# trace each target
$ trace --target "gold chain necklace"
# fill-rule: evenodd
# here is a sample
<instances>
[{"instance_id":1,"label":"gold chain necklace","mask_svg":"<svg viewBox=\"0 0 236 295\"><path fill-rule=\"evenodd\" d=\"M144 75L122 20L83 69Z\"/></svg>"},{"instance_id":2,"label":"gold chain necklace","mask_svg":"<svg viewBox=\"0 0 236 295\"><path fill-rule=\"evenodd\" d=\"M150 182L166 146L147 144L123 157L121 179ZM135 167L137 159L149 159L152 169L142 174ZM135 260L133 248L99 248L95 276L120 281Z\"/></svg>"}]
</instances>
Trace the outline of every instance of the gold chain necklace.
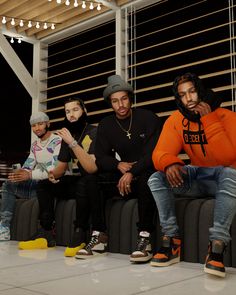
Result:
<instances>
[{"instance_id":1,"label":"gold chain necklace","mask_svg":"<svg viewBox=\"0 0 236 295\"><path fill-rule=\"evenodd\" d=\"M116 121L120 128L125 132L127 137L130 139L131 139L131 135L130 131L132 126L132 109L131 112L130 121L129 125L128 130L124 129L118 120L116 118Z\"/></svg>"}]
</instances>

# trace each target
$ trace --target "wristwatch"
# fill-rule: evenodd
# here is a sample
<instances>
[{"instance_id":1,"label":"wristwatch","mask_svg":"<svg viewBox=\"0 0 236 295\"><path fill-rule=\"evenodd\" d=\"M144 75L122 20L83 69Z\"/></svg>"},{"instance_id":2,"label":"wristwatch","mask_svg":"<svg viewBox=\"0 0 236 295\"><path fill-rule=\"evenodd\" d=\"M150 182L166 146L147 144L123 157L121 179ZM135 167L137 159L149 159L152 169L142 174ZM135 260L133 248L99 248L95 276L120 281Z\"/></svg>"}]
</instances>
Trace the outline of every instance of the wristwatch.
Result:
<instances>
[{"instance_id":1,"label":"wristwatch","mask_svg":"<svg viewBox=\"0 0 236 295\"><path fill-rule=\"evenodd\" d=\"M79 143L75 140L74 140L69 144L69 148L71 148L71 149L77 146L78 144Z\"/></svg>"}]
</instances>

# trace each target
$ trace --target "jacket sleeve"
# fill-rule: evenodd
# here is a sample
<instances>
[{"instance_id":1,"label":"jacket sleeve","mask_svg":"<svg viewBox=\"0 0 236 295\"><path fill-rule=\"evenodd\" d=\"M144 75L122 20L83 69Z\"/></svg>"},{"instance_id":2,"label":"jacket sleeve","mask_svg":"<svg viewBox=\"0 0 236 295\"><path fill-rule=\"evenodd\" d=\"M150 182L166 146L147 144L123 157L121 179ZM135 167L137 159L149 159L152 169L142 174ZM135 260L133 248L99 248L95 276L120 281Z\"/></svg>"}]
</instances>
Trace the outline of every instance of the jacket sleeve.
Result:
<instances>
[{"instance_id":1,"label":"jacket sleeve","mask_svg":"<svg viewBox=\"0 0 236 295\"><path fill-rule=\"evenodd\" d=\"M95 146L95 150L96 164L98 168L99 169L105 171L116 171L119 161L115 158L115 154L113 150L112 151L112 147L107 139L106 135L104 131L105 126L101 123L98 126Z\"/></svg>"},{"instance_id":2,"label":"jacket sleeve","mask_svg":"<svg viewBox=\"0 0 236 295\"><path fill-rule=\"evenodd\" d=\"M236 135L235 131L236 121L236 113L229 110L221 108L201 118L201 119L205 132L209 148L209 153L220 163L224 162L224 166L232 166L236 168Z\"/></svg>"},{"instance_id":3,"label":"jacket sleeve","mask_svg":"<svg viewBox=\"0 0 236 295\"><path fill-rule=\"evenodd\" d=\"M23 166L24 169L33 171L32 172L32 179L42 180L43 179L47 179L48 177L48 171L53 170L56 166L61 145L61 138L54 138L52 142L50 142L50 146L48 146L48 149L50 149L50 159L46 160L46 157L48 158L49 157L45 155L45 163L38 163L32 148L29 156L25 162Z\"/></svg>"},{"instance_id":4,"label":"jacket sleeve","mask_svg":"<svg viewBox=\"0 0 236 295\"><path fill-rule=\"evenodd\" d=\"M171 116L166 121L164 125L158 141L156 145L152 154L152 158L154 165L156 169L164 172L167 167L175 163L180 163L178 164L184 165L184 163L178 156L178 155L181 151L183 147L182 142L180 135L177 131Z\"/></svg>"},{"instance_id":5,"label":"jacket sleeve","mask_svg":"<svg viewBox=\"0 0 236 295\"><path fill-rule=\"evenodd\" d=\"M143 144L143 154L141 158L134 164L130 170L131 173L135 176L139 175L143 172L148 169L153 169L152 154L153 150L158 139L161 131L161 125L160 118L156 115L151 113L146 122L146 136L145 140Z\"/></svg>"}]
</instances>

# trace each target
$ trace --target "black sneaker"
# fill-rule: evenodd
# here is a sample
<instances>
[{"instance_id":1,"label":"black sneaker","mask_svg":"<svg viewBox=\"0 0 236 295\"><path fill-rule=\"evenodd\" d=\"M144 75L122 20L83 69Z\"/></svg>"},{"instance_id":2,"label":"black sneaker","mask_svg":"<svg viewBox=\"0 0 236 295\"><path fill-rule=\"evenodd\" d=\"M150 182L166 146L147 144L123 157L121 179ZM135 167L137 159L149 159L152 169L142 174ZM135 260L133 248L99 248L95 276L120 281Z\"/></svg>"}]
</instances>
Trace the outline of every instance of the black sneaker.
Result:
<instances>
[{"instance_id":1,"label":"black sneaker","mask_svg":"<svg viewBox=\"0 0 236 295\"><path fill-rule=\"evenodd\" d=\"M135 250L130 256L130 261L133 262L148 262L152 257L152 251L150 242L149 237L149 232L147 237L141 235L143 234L140 233L138 238L137 245Z\"/></svg>"},{"instance_id":2,"label":"black sneaker","mask_svg":"<svg viewBox=\"0 0 236 295\"><path fill-rule=\"evenodd\" d=\"M44 249L50 248L51 247L55 247L56 245L55 236L54 238L53 231L51 230L47 231L42 228L40 228L37 233L32 236L30 240L26 241L19 242L18 244L18 248L22 250Z\"/></svg>"},{"instance_id":3,"label":"black sneaker","mask_svg":"<svg viewBox=\"0 0 236 295\"><path fill-rule=\"evenodd\" d=\"M74 232L71 240L69 244L65 250L64 255L64 256L69 257L74 257L79 250L85 247L86 243L85 244L86 237L86 233L81 228L77 228Z\"/></svg>"},{"instance_id":4,"label":"black sneaker","mask_svg":"<svg viewBox=\"0 0 236 295\"><path fill-rule=\"evenodd\" d=\"M79 250L76 254L76 258L79 259L86 259L91 258L98 255L105 255L107 252L107 247L108 237L106 233L100 232L95 232L95 230L92 234L91 240L90 241L83 249Z\"/></svg>"},{"instance_id":5,"label":"black sneaker","mask_svg":"<svg viewBox=\"0 0 236 295\"><path fill-rule=\"evenodd\" d=\"M215 275L221 277L225 277L225 269L223 261L223 254L225 250L225 244L221 241L215 240L211 242L210 241L208 248L208 255L207 255L205 264L204 268L204 272L210 274Z\"/></svg>"},{"instance_id":6,"label":"black sneaker","mask_svg":"<svg viewBox=\"0 0 236 295\"><path fill-rule=\"evenodd\" d=\"M168 266L172 264L176 263L180 261L181 246L181 242L180 238L174 237L163 236L162 241L162 246L154 256L151 261L151 265L154 266Z\"/></svg>"}]
</instances>

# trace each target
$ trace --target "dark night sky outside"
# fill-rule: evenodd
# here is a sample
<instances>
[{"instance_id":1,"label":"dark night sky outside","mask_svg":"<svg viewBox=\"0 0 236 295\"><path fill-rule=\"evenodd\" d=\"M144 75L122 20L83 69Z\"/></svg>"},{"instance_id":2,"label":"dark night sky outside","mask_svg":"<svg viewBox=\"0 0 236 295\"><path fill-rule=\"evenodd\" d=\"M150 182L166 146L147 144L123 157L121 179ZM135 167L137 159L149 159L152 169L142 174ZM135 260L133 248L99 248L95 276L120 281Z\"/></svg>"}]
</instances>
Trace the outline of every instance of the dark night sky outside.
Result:
<instances>
[{"instance_id":1,"label":"dark night sky outside","mask_svg":"<svg viewBox=\"0 0 236 295\"><path fill-rule=\"evenodd\" d=\"M0 160L3 161L11 159L22 161L29 150L30 146L30 137L31 133L29 123L29 119L31 112L31 98L30 96L20 81L6 61L0 53L1 86L1 95L0 120L1 132L0 147L1 149ZM19 57L30 73L32 75L32 68L33 46L24 42L20 44L15 42L12 46Z\"/></svg>"}]
</instances>

